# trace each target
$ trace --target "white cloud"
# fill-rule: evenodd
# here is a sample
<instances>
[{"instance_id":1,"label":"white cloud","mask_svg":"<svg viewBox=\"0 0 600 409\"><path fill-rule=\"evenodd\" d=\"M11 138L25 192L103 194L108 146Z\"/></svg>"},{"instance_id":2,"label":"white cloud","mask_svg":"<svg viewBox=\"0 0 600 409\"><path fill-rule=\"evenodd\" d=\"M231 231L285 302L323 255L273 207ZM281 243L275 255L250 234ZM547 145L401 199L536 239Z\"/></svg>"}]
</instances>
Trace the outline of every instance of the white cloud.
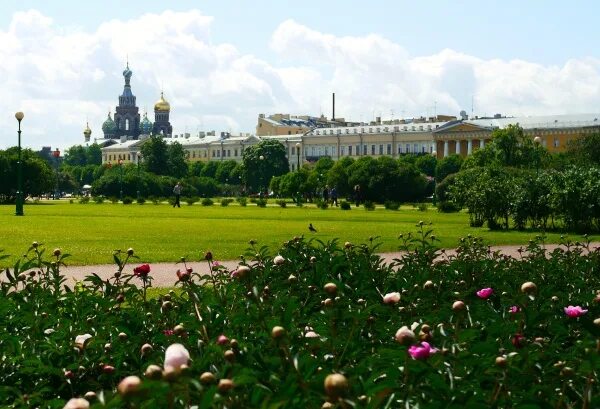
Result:
<instances>
[{"instance_id":1,"label":"white cloud","mask_svg":"<svg viewBox=\"0 0 600 409\"><path fill-rule=\"evenodd\" d=\"M395 117L433 114L434 102L438 113L456 114L462 109L469 111L473 95L476 113L534 114L596 112L600 106L600 60L596 58L571 59L561 66L546 66L533 61L485 59L448 49L427 56L411 56L400 44L376 34L361 36L338 36L317 31L292 20L283 21L273 33L270 44L278 61L271 62L246 53L234 44L216 42L211 36L211 27L219 22L197 11L145 14L130 20L109 20L92 29L64 29L35 9L14 14L8 27L0 30L0 90L0 147L16 143L14 112L21 109L25 112L23 141L25 146L53 145L63 148L83 141L82 130L88 118L95 137L102 137L101 126L109 109L114 111L123 83L122 73L127 55L133 72L132 86L139 108L151 110L162 88L172 107L171 121L177 133L209 129L253 132L258 113L289 112L299 114L330 115L331 92L336 92L336 116L366 121L375 115L389 116L393 109Z\"/></svg>"}]
</instances>

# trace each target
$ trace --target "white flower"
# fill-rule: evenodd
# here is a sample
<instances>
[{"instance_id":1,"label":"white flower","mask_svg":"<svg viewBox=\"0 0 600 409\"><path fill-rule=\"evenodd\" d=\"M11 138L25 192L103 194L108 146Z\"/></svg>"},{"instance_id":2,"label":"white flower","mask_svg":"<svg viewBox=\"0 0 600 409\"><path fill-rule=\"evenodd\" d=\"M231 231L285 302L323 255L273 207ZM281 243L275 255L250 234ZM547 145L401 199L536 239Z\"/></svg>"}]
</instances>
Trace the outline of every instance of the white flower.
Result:
<instances>
[{"instance_id":1,"label":"white flower","mask_svg":"<svg viewBox=\"0 0 600 409\"><path fill-rule=\"evenodd\" d=\"M399 302L401 296L399 292L393 292L391 293L385 294L383 297L383 302L386 304L395 304Z\"/></svg>"},{"instance_id":2,"label":"white flower","mask_svg":"<svg viewBox=\"0 0 600 409\"><path fill-rule=\"evenodd\" d=\"M189 353L183 345L179 344L171 344L167 349L165 353L164 368L170 367L178 371L182 365L187 365L190 359Z\"/></svg>"},{"instance_id":3,"label":"white flower","mask_svg":"<svg viewBox=\"0 0 600 409\"><path fill-rule=\"evenodd\" d=\"M305 333L305 338L318 338L320 337L319 334L313 331L309 331Z\"/></svg>"},{"instance_id":4,"label":"white flower","mask_svg":"<svg viewBox=\"0 0 600 409\"><path fill-rule=\"evenodd\" d=\"M92 335L88 333L85 334L76 336L75 341L75 345L81 349L83 349L86 345L87 342L91 337L92 339Z\"/></svg>"},{"instance_id":5,"label":"white flower","mask_svg":"<svg viewBox=\"0 0 600 409\"><path fill-rule=\"evenodd\" d=\"M282 265L285 261L284 257L280 255L277 255L274 259L273 261L275 265Z\"/></svg>"},{"instance_id":6,"label":"white flower","mask_svg":"<svg viewBox=\"0 0 600 409\"><path fill-rule=\"evenodd\" d=\"M66 404L63 408L64 409L87 409L90 407L89 403L86 399L80 398L71 398Z\"/></svg>"},{"instance_id":7,"label":"white flower","mask_svg":"<svg viewBox=\"0 0 600 409\"><path fill-rule=\"evenodd\" d=\"M396 341L400 343L400 344L407 345L413 343L415 340L415 333L410 329L406 326L403 326L396 332L395 337Z\"/></svg>"},{"instance_id":8,"label":"white flower","mask_svg":"<svg viewBox=\"0 0 600 409\"><path fill-rule=\"evenodd\" d=\"M44 329L44 334L46 335L50 335L56 331L52 328L50 328L45 330Z\"/></svg>"}]
</instances>

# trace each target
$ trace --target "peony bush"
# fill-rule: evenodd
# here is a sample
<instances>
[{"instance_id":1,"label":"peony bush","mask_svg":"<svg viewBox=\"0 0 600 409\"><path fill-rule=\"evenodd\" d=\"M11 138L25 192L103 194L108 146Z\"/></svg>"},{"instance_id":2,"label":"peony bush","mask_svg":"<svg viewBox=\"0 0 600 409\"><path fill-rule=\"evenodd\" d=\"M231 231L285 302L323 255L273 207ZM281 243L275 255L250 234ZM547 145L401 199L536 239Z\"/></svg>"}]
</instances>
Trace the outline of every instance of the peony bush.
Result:
<instances>
[{"instance_id":1,"label":"peony bush","mask_svg":"<svg viewBox=\"0 0 600 409\"><path fill-rule=\"evenodd\" d=\"M80 283L67 282L60 272L69 256L59 249L47 256L43 245L34 243L20 263L2 273L0 305L0 405L13 407L76 408L84 407L227 408L405 407L440 408L543 408L600 407L598 376L600 345L600 252L581 242L549 253L534 241L515 259L491 252L480 240L469 236L461 241L454 257L435 247L436 238L420 223L417 234L401 235L402 258L386 266L376 254L376 238L363 245L294 238L273 253L253 241L235 271L228 271L207 253L201 257L210 265L210 275L200 276L182 258L172 271L178 286L156 298L147 296L152 283L152 265L138 264L134 249L115 253L115 275L106 281L93 273Z\"/></svg>"}]
</instances>

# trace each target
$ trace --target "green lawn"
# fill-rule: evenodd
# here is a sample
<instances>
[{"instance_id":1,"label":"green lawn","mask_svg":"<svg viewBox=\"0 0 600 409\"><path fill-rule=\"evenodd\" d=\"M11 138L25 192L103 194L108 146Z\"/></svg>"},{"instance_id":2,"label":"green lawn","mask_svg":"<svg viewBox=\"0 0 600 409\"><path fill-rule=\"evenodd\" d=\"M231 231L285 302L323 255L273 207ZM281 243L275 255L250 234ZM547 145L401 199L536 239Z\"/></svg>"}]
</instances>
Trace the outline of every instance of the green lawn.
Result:
<instances>
[{"instance_id":1,"label":"green lawn","mask_svg":"<svg viewBox=\"0 0 600 409\"><path fill-rule=\"evenodd\" d=\"M211 250L217 260L234 259L243 253L251 239L274 248L297 235L311 236L325 241L335 238L356 243L364 243L372 236L380 236L382 243L381 251L393 251L399 248L398 234L416 230L415 224L421 220L433 223L433 228L443 247L455 247L459 238L471 234L483 237L488 244L525 244L539 232L490 231L486 228L469 228L467 213L443 214L431 209L425 212L405 206L398 211L389 211L382 208L371 211L353 207L351 211L343 211L338 208L322 210L311 207L297 208L291 204L288 208L273 207L259 208L250 204L245 208L237 205L208 207L183 205L179 210L165 204L126 205L106 203L72 204L62 201L25 206L25 217L14 217L14 206L0 206L0 249L12 256L1 263L10 265L25 252L33 240L44 243L49 250L59 247L71 255L70 264L95 264L112 263L112 250L133 247L142 260L147 262L176 261L182 256L197 260L206 250ZM559 242L559 233L549 233L547 242ZM310 221L319 232L312 235L308 230Z\"/></svg>"}]
</instances>

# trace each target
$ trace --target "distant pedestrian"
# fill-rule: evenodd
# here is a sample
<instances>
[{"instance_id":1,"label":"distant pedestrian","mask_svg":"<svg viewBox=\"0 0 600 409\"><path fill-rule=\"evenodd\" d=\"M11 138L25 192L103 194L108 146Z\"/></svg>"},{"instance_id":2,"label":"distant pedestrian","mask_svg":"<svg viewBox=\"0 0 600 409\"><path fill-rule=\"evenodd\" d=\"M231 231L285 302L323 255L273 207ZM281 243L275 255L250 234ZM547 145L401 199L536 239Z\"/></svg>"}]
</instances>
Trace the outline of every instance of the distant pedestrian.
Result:
<instances>
[{"instance_id":1,"label":"distant pedestrian","mask_svg":"<svg viewBox=\"0 0 600 409\"><path fill-rule=\"evenodd\" d=\"M323 190L322 193L322 197L324 202L327 203L329 202L329 187L330 186L326 185Z\"/></svg>"},{"instance_id":2,"label":"distant pedestrian","mask_svg":"<svg viewBox=\"0 0 600 409\"><path fill-rule=\"evenodd\" d=\"M180 200L181 190L181 186L179 182L178 181L173 190L173 192L175 196L175 201L173 205L174 208L176 206L180 208Z\"/></svg>"},{"instance_id":3,"label":"distant pedestrian","mask_svg":"<svg viewBox=\"0 0 600 409\"><path fill-rule=\"evenodd\" d=\"M356 207L358 207L360 205L362 198L360 186L358 184L354 186L354 190L355 202Z\"/></svg>"},{"instance_id":4,"label":"distant pedestrian","mask_svg":"<svg viewBox=\"0 0 600 409\"><path fill-rule=\"evenodd\" d=\"M338 204L338 197L336 187L334 186L331 190L330 194L331 198L331 204L336 206L337 208Z\"/></svg>"}]
</instances>

